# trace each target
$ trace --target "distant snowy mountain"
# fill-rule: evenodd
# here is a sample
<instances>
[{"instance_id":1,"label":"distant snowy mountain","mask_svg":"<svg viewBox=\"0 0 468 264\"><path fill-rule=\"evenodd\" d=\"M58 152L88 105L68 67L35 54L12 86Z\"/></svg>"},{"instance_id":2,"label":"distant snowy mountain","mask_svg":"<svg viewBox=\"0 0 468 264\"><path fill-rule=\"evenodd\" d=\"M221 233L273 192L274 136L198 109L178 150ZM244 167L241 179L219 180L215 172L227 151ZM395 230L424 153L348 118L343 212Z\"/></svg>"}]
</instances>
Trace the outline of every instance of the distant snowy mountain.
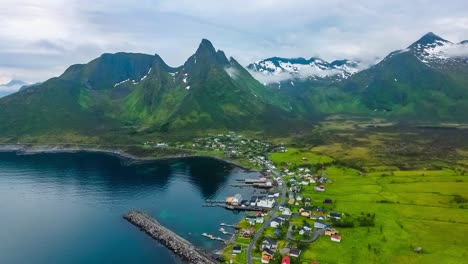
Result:
<instances>
[{"instance_id":1,"label":"distant snowy mountain","mask_svg":"<svg viewBox=\"0 0 468 264\"><path fill-rule=\"evenodd\" d=\"M412 53L423 63L431 67L442 68L452 66L460 63L464 64L468 63L468 41L466 40L459 43L453 43L438 36L431 32L429 32L417 41L404 50L395 51L385 58L384 60L401 53L408 52Z\"/></svg>"},{"instance_id":2,"label":"distant snowy mountain","mask_svg":"<svg viewBox=\"0 0 468 264\"><path fill-rule=\"evenodd\" d=\"M361 65L358 61L344 60L337 60L330 62L328 62L319 58L312 58L308 59L302 58L287 58L273 57L249 64L247 67L255 77L265 84L279 83L289 83L309 81L323 81L321 80L336 81L345 79L352 75L360 70Z\"/></svg>"},{"instance_id":3,"label":"distant snowy mountain","mask_svg":"<svg viewBox=\"0 0 468 264\"><path fill-rule=\"evenodd\" d=\"M16 80L14 79L4 84L0 84L0 97L2 97L18 91L21 88L26 85L31 85L28 83L20 80Z\"/></svg>"}]
</instances>

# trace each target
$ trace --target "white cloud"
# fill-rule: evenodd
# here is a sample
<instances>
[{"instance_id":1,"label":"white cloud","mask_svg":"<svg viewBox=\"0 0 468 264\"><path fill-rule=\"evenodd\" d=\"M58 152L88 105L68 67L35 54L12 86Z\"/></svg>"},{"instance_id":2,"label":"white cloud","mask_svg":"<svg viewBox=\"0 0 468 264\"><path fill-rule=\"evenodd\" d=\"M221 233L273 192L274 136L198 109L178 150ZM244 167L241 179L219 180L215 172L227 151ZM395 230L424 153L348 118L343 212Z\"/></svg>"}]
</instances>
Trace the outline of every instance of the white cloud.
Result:
<instances>
[{"instance_id":1,"label":"white cloud","mask_svg":"<svg viewBox=\"0 0 468 264\"><path fill-rule=\"evenodd\" d=\"M160 54L171 66L181 65L194 51L202 37L212 40L216 47L224 50L244 65L253 61L273 56L292 57L306 57L317 56L327 60L346 58L372 61L377 57L383 57L391 51L404 48L428 31L432 31L454 42L468 38L468 20L466 13L468 2L463 0L443 1L418 0L412 1L401 0L387 1L360 0L352 1L334 0L324 1L302 0L224 0L161 0L157 1L143 0L135 2L120 0L83 1L75 0L0 0L0 22L2 26L0 33L0 75L13 76L32 82L58 75L71 64L87 62L105 52L127 51Z\"/></svg>"},{"instance_id":2,"label":"white cloud","mask_svg":"<svg viewBox=\"0 0 468 264\"><path fill-rule=\"evenodd\" d=\"M462 44L464 45L459 44L457 45L445 45L442 51L444 53L448 56L451 57L468 57L468 44Z\"/></svg>"}]
</instances>

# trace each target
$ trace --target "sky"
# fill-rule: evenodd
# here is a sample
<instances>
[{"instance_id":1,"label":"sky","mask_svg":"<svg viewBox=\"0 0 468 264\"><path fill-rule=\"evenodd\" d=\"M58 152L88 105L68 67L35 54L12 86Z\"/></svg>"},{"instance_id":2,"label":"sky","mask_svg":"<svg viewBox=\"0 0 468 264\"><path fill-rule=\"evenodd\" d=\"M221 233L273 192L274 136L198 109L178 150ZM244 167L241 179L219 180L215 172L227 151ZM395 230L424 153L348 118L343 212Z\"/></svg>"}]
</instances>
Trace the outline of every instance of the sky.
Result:
<instances>
[{"instance_id":1,"label":"sky","mask_svg":"<svg viewBox=\"0 0 468 264\"><path fill-rule=\"evenodd\" d=\"M244 65L257 60L273 56L292 57L320 57L327 60L347 58L369 61L385 57L389 52L406 47L426 33L431 31L448 40L457 42L468 39L468 0L447 0L443 1L425 0L394 0L390 1L360 0L329 0L325 1L299 0L155 0L124 1L120 0L0 0L0 84L13 78L31 82L42 81L61 74L68 66L78 63L85 63L103 54L122 51L158 54L171 66L180 66L195 51L202 38L210 39L215 47L225 51L228 56L232 56Z\"/></svg>"}]
</instances>

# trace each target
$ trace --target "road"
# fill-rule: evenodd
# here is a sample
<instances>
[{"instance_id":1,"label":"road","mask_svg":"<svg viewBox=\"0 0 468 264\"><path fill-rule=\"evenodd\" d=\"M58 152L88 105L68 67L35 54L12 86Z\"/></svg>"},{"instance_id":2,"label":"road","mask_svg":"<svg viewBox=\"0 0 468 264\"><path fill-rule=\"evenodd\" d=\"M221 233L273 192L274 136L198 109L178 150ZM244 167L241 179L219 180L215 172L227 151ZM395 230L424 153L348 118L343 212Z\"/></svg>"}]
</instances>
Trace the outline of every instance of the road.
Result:
<instances>
[{"instance_id":1,"label":"road","mask_svg":"<svg viewBox=\"0 0 468 264\"><path fill-rule=\"evenodd\" d=\"M285 202L286 196L287 184L283 183L281 190L282 191L280 203L275 206L270 212L270 214L268 218L263 224L256 232L256 233L251 241L247 250L247 264L252 264L252 251L257 241L262 234L265 228L270 226L270 223L272 219L276 217L276 213L278 212L279 208L279 206L283 206ZM276 170L272 170L272 172L275 176L279 176L280 175L278 171Z\"/></svg>"}]
</instances>

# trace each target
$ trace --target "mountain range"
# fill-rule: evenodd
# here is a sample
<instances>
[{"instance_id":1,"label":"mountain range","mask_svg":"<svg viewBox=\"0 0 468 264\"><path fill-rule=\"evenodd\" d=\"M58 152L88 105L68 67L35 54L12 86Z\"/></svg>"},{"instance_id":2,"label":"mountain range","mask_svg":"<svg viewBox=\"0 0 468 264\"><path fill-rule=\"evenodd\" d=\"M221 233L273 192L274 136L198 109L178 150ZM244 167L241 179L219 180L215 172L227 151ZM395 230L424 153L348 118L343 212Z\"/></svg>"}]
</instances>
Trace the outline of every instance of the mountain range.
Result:
<instances>
[{"instance_id":1,"label":"mountain range","mask_svg":"<svg viewBox=\"0 0 468 264\"><path fill-rule=\"evenodd\" d=\"M319 58L314 58L306 59L301 57L297 58L290 58L272 57L249 64L247 68L258 80L265 84L275 88L301 86L307 85L310 86L315 83L320 84L324 82L336 82L347 78L360 70L362 66L360 62L345 59L328 62Z\"/></svg>"},{"instance_id":2,"label":"mountain range","mask_svg":"<svg viewBox=\"0 0 468 264\"><path fill-rule=\"evenodd\" d=\"M267 129L271 128L280 129L280 124L296 119L289 105L272 90L267 89L255 79L233 58L227 58L222 50L215 50L210 41L203 39L196 51L183 65L176 67L168 66L159 55L152 55L127 53L105 54L86 64L72 65L60 76L6 97L0 100L0 129L2 134L15 135L38 135L54 131L61 133L86 133L103 132L130 127L138 130L171 131L195 131L211 129Z\"/></svg>"},{"instance_id":3,"label":"mountain range","mask_svg":"<svg viewBox=\"0 0 468 264\"><path fill-rule=\"evenodd\" d=\"M251 64L247 68L251 71L267 76L287 74L291 85L277 89L262 84L233 58L227 58L223 51L215 49L207 39L202 40L196 52L181 66L171 67L158 55L127 53L105 54L85 64L72 65L62 75L0 99L0 135L13 138L32 137L54 134L77 134L96 135L121 132L128 135L145 131L172 134L211 130L289 131L310 125L315 119L335 114L345 114L386 118L398 121L433 122L467 122L468 100L468 57L466 53L467 42L452 43L439 37L432 33L427 34L403 50L392 52L377 64L359 72L359 62L342 60L329 63L318 58L296 59L272 58Z\"/></svg>"}]
</instances>

